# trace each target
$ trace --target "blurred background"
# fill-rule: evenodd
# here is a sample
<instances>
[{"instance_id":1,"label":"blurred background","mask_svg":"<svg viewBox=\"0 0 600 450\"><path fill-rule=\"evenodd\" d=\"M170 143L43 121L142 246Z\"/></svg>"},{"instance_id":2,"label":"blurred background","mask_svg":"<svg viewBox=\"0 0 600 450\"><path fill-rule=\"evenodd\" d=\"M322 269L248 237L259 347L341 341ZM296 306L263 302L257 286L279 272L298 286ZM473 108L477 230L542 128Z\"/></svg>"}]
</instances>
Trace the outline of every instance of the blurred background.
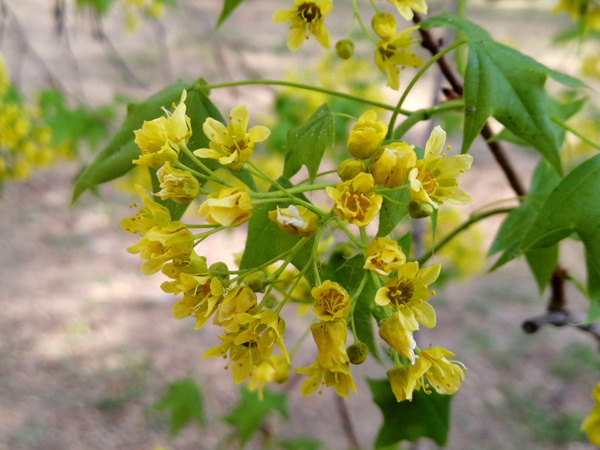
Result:
<instances>
[{"instance_id":1,"label":"blurred background","mask_svg":"<svg viewBox=\"0 0 600 450\"><path fill-rule=\"evenodd\" d=\"M356 58L344 62L309 39L296 54L286 48L287 25L271 23L272 12L288 6L286 2L246 0L218 30L214 30L223 2L178 0L174 6L164 5L162 13L115 2L102 18L88 6L78 8L75 1L0 0L0 47L9 76L24 105L19 117L51 125L54 140L44 146L54 153L40 153L40 164L24 162L16 175L5 180L0 201L0 449L195 449L238 448L225 440L231 428L219 419L239 402L239 393L220 359L200 360L203 351L219 343L211 326L194 332L193 319L178 321L171 317L172 296L160 291L161 274L146 278L139 270L140 258L125 251L137 240L120 229L118 220L132 214L128 204L139 201L132 188L136 182L146 183L142 172L100 187L96 196L88 192L69 208L73 180L121 124L127 101L139 101L179 78L190 82L202 76L209 84L255 78L297 81L358 94L393 105L400 94L385 87L385 78L372 63L372 46L356 32ZM590 394L600 372L597 344L592 337L573 328L546 327L531 336L521 332L522 321L545 313L547 292L541 295L523 259L485 275L495 257L486 262L486 253L501 220L492 217L449 245L452 250L434 257L448 268L432 302L438 314L438 327L419 334L419 346L441 345L453 351L468 368L464 384L453 399L449 449L592 449L579 427L592 406ZM599 43L567 38L573 26L566 14L552 14L553 1L476 0L468 3L467 17L490 32L496 40L511 46L551 67L582 78L592 87L588 94L593 98L600 75ZM281 171L286 131L309 117L328 97L279 87L251 86L213 90L210 98L223 113L244 102L250 111L251 125L265 124L274 132L256 156L266 170ZM332 390L303 399L298 391L301 380L293 375L289 383L272 389L289 393L289 421L274 414L246 448L261 448L261 434L275 433L283 438L314 437L331 449L348 448ZM475 201L461 210L446 209L446 223L459 224L468 214L494 201L515 197L482 141L473 146L474 168L462 177L461 186ZM189 426L170 439L168 412L153 407L165 394L167 384L183 378L192 378L202 389L205 428ZM385 377L385 370L373 363L352 368L359 393L349 395L347 405L362 448L371 448L382 419L364 379ZM205 242L198 251L212 263L221 260L233 266L233 253L243 251L245 234L238 230ZM442 82L432 69L410 94L404 107L412 110L432 105ZM335 20L326 21L334 42L345 37L352 15L351 3L334 1ZM585 280L582 245L573 241L561 247L561 261L578 279ZM527 184L540 156L528 148L509 145L509 153ZM591 104L568 123L598 136L596 111ZM565 165L574 165L592 150L573 138L564 149ZM288 349L304 331L311 320L287 314ZM456 151L460 148L461 126L459 115L442 120ZM409 142L423 147L434 123L420 123L405 138ZM317 353L306 341L292 362L294 367L306 366ZM567 293L571 309L587 311L588 302L569 284ZM332 109L359 117L363 108L334 98ZM340 120L338 151L331 152L330 161L339 160L348 123ZM431 2L429 16L454 8L450 2ZM415 73L408 69L401 73L401 90ZM399 448L434 449L429 441ZM395 8L386 2L376 2L383 11L394 13ZM359 2L366 18L371 15L369 2ZM439 226L438 237L451 230ZM191 206L189 220L198 220Z\"/></svg>"}]
</instances>

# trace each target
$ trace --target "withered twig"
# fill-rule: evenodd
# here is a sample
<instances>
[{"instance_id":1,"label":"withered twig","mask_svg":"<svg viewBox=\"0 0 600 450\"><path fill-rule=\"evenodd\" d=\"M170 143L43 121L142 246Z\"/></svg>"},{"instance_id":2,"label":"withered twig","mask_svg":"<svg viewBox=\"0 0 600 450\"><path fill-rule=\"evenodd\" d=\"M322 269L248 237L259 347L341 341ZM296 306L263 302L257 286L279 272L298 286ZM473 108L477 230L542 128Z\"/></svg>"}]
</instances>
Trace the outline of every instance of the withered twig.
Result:
<instances>
[{"instance_id":1,"label":"withered twig","mask_svg":"<svg viewBox=\"0 0 600 450\"><path fill-rule=\"evenodd\" d=\"M596 340L600 348L600 323L596 322L584 324L586 317L585 313L577 311L571 311L562 309L550 311L543 315L529 319L523 322L522 327L525 332L529 334L537 332L542 326L549 325L560 327L567 325L576 327L583 331L590 333Z\"/></svg>"}]
</instances>

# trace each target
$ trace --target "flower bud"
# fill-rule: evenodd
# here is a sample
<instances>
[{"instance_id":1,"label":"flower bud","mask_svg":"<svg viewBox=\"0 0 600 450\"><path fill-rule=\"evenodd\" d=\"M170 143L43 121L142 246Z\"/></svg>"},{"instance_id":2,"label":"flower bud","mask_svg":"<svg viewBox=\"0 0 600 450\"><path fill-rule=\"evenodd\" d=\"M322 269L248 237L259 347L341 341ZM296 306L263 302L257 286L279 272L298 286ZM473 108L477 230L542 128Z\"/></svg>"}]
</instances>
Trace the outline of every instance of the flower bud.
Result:
<instances>
[{"instance_id":1,"label":"flower bud","mask_svg":"<svg viewBox=\"0 0 600 450\"><path fill-rule=\"evenodd\" d=\"M368 172L365 162L357 159L347 159L340 164L337 170L338 175L342 181L347 181L352 179L360 173L364 172Z\"/></svg>"},{"instance_id":2,"label":"flower bud","mask_svg":"<svg viewBox=\"0 0 600 450\"><path fill-rule=\"evenodd\" d=\"M261 292L261 293L265 291L265 284L264 282L266 275L263 271L258 271L250 274L244 278L244 284L250 288L254 292Z\"/></svg>"},{"instance_id":3,"label":"flower bud","mask_svg":"<svg viewBox=\"0 0 600 450\"><path fill-rule=\"evenodd\" d=\"M218 262L209 266L209 271L224 272L228 272L229 270L226 264L222 262ZM223 287L227 287L229 284L229 275L226 273L221 273L223 274L218 274L214 276L219 279L222 283Z\"/></svg>"},{"instance_id":4,"label":"flower bud","mask_svg":"<svg viewBox=\"0 0 600 450\"><path fill-rule=\"evenodd\" d=\"M272 310L278 303L277 299L274 295L269 293L270 294L265 295L263 299L263 304L266 309L270 309Z\"/></svg>"},{"instance_id":5,"label":"flower bud","mask_svg":"<svg viewBox=\"0 0 600 450\"><path fill-rule=\"evenodd\" d=\"M340 40L335 44L337 55L340 59L346 60L352 57L354 50L354 45L353 41L346 39Z\"/></svg>"},{"instance_id":6,"label":"flower bud","mask_svg":"<svg viewBox=\"0 0 600 450\"><path fill-rule=\"evenodd\" d=\"M356 343L351 345L347 348L347 352L349 359L350 363L357 365L364 363L368 356L369 352L368 347L363 343Z\"/></svg>"},{"instance_id":7,"label":"flower bud","mask_svg":"<svg viewBox=\"0 0 600 450\"><path fill-rule=\"evenodd\" d=\"M377 120L377 114L372 110L368 110L361 115L359 119L350 132L347 141L347 151L354 157L360 159L368 159L376 152L386 135L389 127L383 122Z\"/></svg>"},{"instance_id":8,"label":"flower bud","mask_svg":"<svg viewBox=\"0 0 600 450\"><path fill-rule=\"evenodd\" d=\"M408 210L410 217L416 219L420 219L428 217L432 215L434 211L433 205L429 204L421 204L414 200L411 200L408 205Z\"/></svg>"}]
</instances>

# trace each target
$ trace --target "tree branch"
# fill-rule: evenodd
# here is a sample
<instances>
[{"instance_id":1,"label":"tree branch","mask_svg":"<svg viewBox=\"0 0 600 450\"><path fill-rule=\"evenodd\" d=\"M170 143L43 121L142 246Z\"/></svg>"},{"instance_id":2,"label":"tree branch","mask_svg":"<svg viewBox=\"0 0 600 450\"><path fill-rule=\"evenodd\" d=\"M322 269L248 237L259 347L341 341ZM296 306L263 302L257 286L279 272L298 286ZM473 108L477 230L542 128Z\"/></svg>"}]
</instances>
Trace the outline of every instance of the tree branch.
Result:
<instances>
[{"instance_id":1,"label":"tree branch","mask_svg":"<svg viewBox=\"0 0 600 450\"><path fill-rule=\"evenodd\" d=\"M590 333L595 339L600 349L600 323L597 322L585 324L586 314L582 312L576 312L563 309L551 311L541 316L534 317L523 322L522 327L525 332L529 334L537 332L542 326L549 325L560 327L567 325L576 327L581 330Z\"/></svg>"}]
</instances>

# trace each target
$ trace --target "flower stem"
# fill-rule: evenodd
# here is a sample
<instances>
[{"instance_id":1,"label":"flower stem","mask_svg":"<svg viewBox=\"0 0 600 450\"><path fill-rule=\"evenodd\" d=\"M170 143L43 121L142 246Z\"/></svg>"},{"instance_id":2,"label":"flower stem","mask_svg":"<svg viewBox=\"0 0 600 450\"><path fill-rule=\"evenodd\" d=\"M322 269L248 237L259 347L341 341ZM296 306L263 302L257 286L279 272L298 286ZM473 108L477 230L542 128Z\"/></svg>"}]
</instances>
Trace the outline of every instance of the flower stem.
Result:
<instances>
[{"instance_id":1,"label":"flower stem","mask_svg":"<svg viewBox=\"0 0 600 450\"><path fill-rule=\"evenodd\" d=\"M211 170L197 157L193 153L187 146L185 143L181 142L179 145L180 149L195 163L214 179L216 181L230 188L233 187L231 184L224 180Z\"/></svg>"},{"instance_id":2,"label":"flower stem","mask_svg":"<svg viewBox=\"0 0 600 450\"><path fill-rule=\"evenodd\" d=\"M562 121L557 118L552 116L550 117L552 121L560 126L564 129L572 133L583 141L597 150L600 150L600 144L597 143L591 140Z\"/></svg>"},{"instance_id":3,"label":"flower stem","mask_svg":"<svg viewBox=\"0 0 600 450\"><path fill-rule=\"evenodd\" d=\"M354 17L356 17L363 31L368 38L376 45L378 45L377 41L370 33L363 22L358 11L357 5L356 4L356 0L352 0L353 11ZM377 9L372 1L373 6L377 12Z\"/></svg>"},{"instance_id":4,"label":"flower stem","mask_svg":"<svg viewBox=\"0 0 600 450\"><path fill-rule=\"evenodd\" d=\"M335 216L334 219L339 227L361 251L365 248L367 246L363 244L359 241L357 239L349 230L343 222L338 216Z\"/></svg>"}]
</instances>

